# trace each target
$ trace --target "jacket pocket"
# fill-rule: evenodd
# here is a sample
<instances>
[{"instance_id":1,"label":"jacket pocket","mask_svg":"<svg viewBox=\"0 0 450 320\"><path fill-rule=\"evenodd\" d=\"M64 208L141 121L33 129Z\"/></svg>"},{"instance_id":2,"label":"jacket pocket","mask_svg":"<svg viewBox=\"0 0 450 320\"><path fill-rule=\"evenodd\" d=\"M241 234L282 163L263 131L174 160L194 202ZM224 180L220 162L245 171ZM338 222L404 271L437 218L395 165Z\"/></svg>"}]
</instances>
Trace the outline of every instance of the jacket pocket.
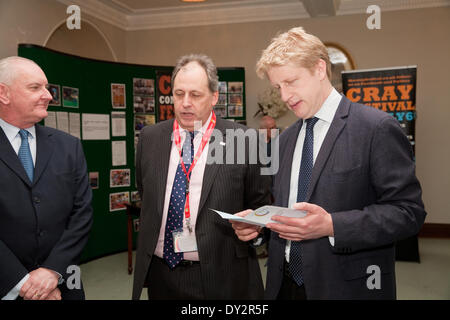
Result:
<instances>
[{"instance_id":1,"label":"jacket pocket","mask_svg":"<svg viewBox=\"0 0 450 320\"><path fill-rule=\"evenodd\" d=\"M355 167L349 168L333 168L332 173L331 171L331 176L333 180L339 182L353 180L356 178L360 177L362 174L362 166L360 165Z\"/></svg>"}]
</instances>

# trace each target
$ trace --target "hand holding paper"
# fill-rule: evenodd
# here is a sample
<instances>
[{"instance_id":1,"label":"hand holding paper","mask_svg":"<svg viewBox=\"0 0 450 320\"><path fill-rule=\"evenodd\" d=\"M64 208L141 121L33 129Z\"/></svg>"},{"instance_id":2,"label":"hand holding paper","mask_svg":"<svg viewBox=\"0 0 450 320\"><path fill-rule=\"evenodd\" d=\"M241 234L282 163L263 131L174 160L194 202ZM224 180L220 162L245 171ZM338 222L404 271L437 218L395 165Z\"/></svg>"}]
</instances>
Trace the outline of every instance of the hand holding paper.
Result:
<instances>
[{"instance_id":1,"label":"hand holding paper","mask_svg":"<svg viewBox=\"0 0 450 320\"><path fill-rule=\"evenodd\" d=\"M267 227L278 233L280 237L289 240L298 241L310 239L317 239L323 237L334 237L334 232L332 218L330 214L326 210L319 206L311 203L302 202L294 204L294 209L303 210L306 214L303 219L298 219L286 217L278 217L280 216L273 217L274 223L267 224Z\"/></svg>"},{"instance_id":2,"label":"hand holding paper","mask_svg":"<svg viewBox=\"0 0 450 320\"><path fill-rule=\"evenodd\" d=\"M232 227L235 231L236 234L240 240L245 242L248 241L255 239L258 235L262 228L261 226L245 223L247 222L242 222L235 220L229 220L232 225ZM253 211L251 210L247 210L236 213L235 216L240 217L244 217L251 213Z\"/></svg>"},{"instance_id":3,"label":"hand holding paper","mask_svg":"<svg viewBox=\"0 0 450 320\"><path fill-rule=\"evenodd\" d=\"M227 219L231 222L236 234L241 241L249 241L256 238L263 227L264 227L269 223L279 224L271 218L276 216L287 217L303 217L306 213L302 211L298 210L274 206L264 206L254 210L248 210L239 212L234 215L212 209L209 209L220 215L223 219Z\"/></svg>"},{"instance_id":4,"label":"hand holding paper","mask_svg":"<svg viewBox=\"0 0 450 320\"><path fill-rule=\"evenodd\" d=\"M300 210L290 209L282 207L272 206L267 205L259 208L253 211L249 210L243 211L238 214L234 215L219 211L218 210L210 209L218 214L223 218L231 221L244 222L248 224L255 225L262 227L265 227L267 223L278 223L271 218L275 216L294 217L298 218L306 216L306 212ZM244 212L247 212L244 217Z\"/></svg>"},{"instance_id":5,"label":"hand holding paper","mask_svg":"<svg viewBox=\"0 0 450 320\"><path fill-rule=\"evenodd\" d=\"M212 209L210 209L218 214L223 218L228 219L232 224L232 226L240 240L244 241L248 241L256 238L262 227L266 227L278 233L280 237L289 240L297 241L309 239L316 239L326 236L333 237L334 233L331 215L328 212L318 205L303 202L294 204L293 209L274 206L264 206L259 208L254 211L248 210L240 212L234 215Z\"/></svg>"}]
</instances>

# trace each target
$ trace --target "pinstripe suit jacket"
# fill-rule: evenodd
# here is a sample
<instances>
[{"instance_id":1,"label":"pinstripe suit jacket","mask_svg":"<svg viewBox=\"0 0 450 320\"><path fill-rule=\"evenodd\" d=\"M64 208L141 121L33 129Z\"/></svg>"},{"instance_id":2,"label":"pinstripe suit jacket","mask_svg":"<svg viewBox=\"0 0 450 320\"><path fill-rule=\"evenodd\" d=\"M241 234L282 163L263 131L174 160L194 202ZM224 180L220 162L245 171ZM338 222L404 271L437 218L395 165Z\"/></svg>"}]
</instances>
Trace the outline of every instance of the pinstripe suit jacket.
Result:
<instances>
[{"instance_id":1,"label":"pinstripe suit jacket","mask_svg":"<svg viewBox=\"0 0 450 320\"><path fill-rule=\"evenodd\" d=\"M270 203L270 176L260 176L260 166L256 164L248 164L247 160L245 164L206 164L197 219L195 229L205 296L209 299L258 299L263 297L263 285L254 248L238 239L233 230L230 223L208 209L212 208L231 213L235 213L250 208L255 208ZM168 120L146 128L141 132L136 157L136 176L138 188L142 198L141 218L136 259L133 289L133 299L139 299L151 260L156 247L161 226L171 146L171 139L173 120ZM218 118L215 129L220 130L225 140L226 129L247 129L243 126ZM228 143L224 148L223 159L232 147ZM211 157L211 146L207 157ZM248 161L248 151L245 157Z\"/></svg>"}]
</instances>

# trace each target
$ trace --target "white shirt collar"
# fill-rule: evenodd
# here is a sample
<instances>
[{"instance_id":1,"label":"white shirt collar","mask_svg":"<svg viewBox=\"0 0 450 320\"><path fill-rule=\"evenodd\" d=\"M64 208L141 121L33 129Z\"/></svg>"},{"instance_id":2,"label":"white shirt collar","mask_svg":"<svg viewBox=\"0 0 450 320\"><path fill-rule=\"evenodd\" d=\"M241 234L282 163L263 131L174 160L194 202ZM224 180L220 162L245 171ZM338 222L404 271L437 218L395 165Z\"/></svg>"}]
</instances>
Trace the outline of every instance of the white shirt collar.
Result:
<instances>
[{"instance_id":1,"label":"white shirt collar","mask_svg":"<svg viewBox=\"0 0 450 320\"><path fill-rule=\"evenodd\" d=\"M321 120L331 123L342 98L341 94L334 88L333 88L331 92L321 107L315 115L315 117L319 118Z\"/></svg>"},{"instance_id":2,"label":"white shirt collar","mask_svg":"<svg viewBox=\"0 0 450 320\"><path fill-rule=\"evenodd\" d=\"M209 124L212 117L212 112L211 112L206 122L204 123L200 129L201 130L195 130L197 131L202 134L201 135L201 136L205 134ZM189 131L188 130L181 127L181 125L180 124L180 129L185 132L186 135Z\"/></svg>"},{"instance_id":3,"label":"white shirt collar","mask_svg":"<svg viewBox=\"0 0 450 320\"><path fill-rule=\"evenodd\" d=\"M3 130L5 134L10 142L18 135L20 128L16 127L12 125L0 118L0 126ZM36 132L35 125L31 127L24 129L26 130L31 134L32 138L36 138Z\"/></svg>"}]
</instances>

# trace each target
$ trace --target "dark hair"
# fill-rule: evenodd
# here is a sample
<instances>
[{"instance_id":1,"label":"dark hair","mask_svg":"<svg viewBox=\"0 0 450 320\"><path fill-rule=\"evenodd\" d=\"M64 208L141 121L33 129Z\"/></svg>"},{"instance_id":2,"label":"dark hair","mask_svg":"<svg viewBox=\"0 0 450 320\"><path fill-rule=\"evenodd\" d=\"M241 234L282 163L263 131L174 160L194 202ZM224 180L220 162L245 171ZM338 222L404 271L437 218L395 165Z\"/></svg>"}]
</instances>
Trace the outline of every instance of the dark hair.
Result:
<instances>
[{"instance_id":1,"label":"dark hair","mask_svg":"<svg viewBox=\"0 0 450 320\"><path fill-rule=\"evenodd\" d=\"M173 71L171 80L173 89L175 79L180 69L186 65L191 62L197 62L205 71L207 75L208 81L208 86L210 91L214 92L218 91L218 80L217 69L213 62L211 58L203 54L188 54L190 55L185 55L179 58Z\"/></svg>"}]
</instances>

